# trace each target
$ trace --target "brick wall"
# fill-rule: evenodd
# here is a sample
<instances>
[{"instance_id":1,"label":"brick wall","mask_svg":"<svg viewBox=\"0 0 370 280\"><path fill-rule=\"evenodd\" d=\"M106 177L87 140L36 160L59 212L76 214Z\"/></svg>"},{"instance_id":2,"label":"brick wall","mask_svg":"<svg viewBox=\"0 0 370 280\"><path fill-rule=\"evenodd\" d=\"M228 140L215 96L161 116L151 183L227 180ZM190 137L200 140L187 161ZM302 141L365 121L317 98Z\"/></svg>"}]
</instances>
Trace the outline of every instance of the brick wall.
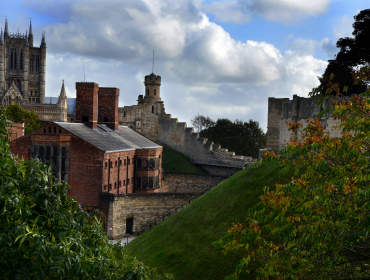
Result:
<instances>
[{"instance_id":1,"label":"brick wall","mask_svg":"<svg viewBox=\"0 0 370 280\"><path fill-rule=\"evenodd\" d=\"M10 143L10 150L13 155L19 158L24 158L25 160L29 160L31 156L31 149L32 143L31 138L31 134L28 134L24 136L15 140Z\"/></svg>"},{"instance_id":2,"label":"brick wall","mask_svg":"<svg viewBox=\"0 0 370 280\"><path fill-rule=\"evenodd\" d=\"M88 122L89 126L93 128L97 128L97 121L98 99L98 95L99 85L95 83L84 83L76 83L76 96L77 94L76 103L76 110L75 108L76 116L76 122L79 123L83 122L82 116L88 116L89 121Z\"/></svg>"},{"instance_id":3,"label":"brick wall","mask_svg":"<svg viewBox=\"0 0 370 280\"><path fill-rule=\"evenodd\" d=\"M11 131L11 135L10 142L15 140L23 136L24 136L24 123L13 123L6 127Z\"/></svg>"},{"instance_id":4,"label":"brick wall","mask_svg":"<svg viewBox=\"0 0 370 280\"><path fill-rule=\"evenodd\" d=\"M119 93L119 89L115 88L109 88L99 87L98 100L98 123L102 123L106 124L114 130L118 130L118 113Z\"/></svg>"}]
</instances>

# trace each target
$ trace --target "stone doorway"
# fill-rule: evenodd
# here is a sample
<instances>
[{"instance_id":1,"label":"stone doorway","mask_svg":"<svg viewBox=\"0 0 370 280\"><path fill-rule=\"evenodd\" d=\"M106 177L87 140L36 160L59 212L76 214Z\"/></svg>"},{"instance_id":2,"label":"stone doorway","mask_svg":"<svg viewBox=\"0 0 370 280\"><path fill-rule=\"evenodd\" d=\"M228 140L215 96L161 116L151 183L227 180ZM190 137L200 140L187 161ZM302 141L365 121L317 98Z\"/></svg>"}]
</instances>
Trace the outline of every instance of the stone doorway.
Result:
<instances>
[{"instance_id":1,"label":"stone doorway","mask_svg":"<svg viewBox=\"0 0 370 280\"><path fill-rule=\"evenodd\" d=\"M126 234L132 234L133 232L133 218L127 218L126 221Z\"/></svg>"}]
</instances>

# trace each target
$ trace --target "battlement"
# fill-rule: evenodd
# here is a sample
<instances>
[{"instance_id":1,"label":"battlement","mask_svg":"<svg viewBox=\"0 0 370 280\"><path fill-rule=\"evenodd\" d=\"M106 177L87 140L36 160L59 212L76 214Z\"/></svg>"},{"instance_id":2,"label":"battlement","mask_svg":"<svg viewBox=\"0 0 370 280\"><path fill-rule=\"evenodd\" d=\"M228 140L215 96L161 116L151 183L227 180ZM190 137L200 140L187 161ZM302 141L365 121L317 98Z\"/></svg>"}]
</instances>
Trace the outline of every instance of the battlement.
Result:
<instances>
[{"instance_id":1,"label":"battlement","mask_svg":"<svg viewBox=\"0 0 370 280\"><path fill-rule=\"evenodd\" d=\"M153 84L157 85L161 85L161 76L157 75L154 74L154 73L150 73L152 74L145 76L145 80L144 81L145 85Z\"/></svg>"}]
</instances>

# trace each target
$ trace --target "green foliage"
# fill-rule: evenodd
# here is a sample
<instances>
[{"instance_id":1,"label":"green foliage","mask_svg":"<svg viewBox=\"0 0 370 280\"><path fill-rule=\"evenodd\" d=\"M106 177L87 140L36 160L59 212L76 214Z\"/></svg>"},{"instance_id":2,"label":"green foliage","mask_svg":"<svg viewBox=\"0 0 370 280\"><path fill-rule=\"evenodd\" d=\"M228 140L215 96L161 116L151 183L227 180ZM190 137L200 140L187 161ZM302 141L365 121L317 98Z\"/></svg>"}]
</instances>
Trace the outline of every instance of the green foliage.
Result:
<instances>
[{"instance_id":1,"label":"green foliage","mask_svg":"<svg viewBox=\"0 0 370 280\"><path fill-rule=\"evenodd\" d=\"M189 173L208 174L208 172L202 168L195 165L187 158L183 155L167 146L162 144L163 148L162 157L162 167L165 173L166 172L174 172Z\"/></svg>"},{"instance_id":2,"label":"green foliage","mask_svg":"<svg viewBox=\"0 0 370 280\"><path fill-rule=\"evenodd\" d=\"M259 196L263 194L263 186L269 186L272 190L276 183L282 183L289 182L292 174L283 176L279 175L280 163L276 160L268 162L264 160L261 168L255 170L248 167L240 171L197 199L180 211L133 240L127 247L128 251L146 264L157 268L161 272L172 272L177 280L183 280L195 279L200 280L218 280L233 272L236 262L242 258L242 254L225 255L221 254L212 246L212 242L220 238L225 231L230 227L232 221L236 223L243 222L249 208L255 206L259 201ZM251 274L247 279L255 279L255 275Z\"/></svg>"},{"instance_id":3,"label":"green foliage","mask_svg":"<svg viewBox=\"0 0 370 280\"><path fill-rule=\"evenodd\" d=\"M236 120L233 122L228 119L218 119L214 126L209 127L209 128L202 131L200 135L209 139L209 140L219 144L223 147L228 148L229 151L232 151L239 155L251 156L258 159L258 153L260 149L266 148L266 137L259 125L258 121L249 120L249 122L245 122L238 120Z\"/></svg>"},{"instance_id":4,"label":"green foliage","mask_svg":"<svg viewBox=\"0 0 370 280\"><path fill-rule=\"evenodd\" d=\"M76 201L66 195L69 187L65 182L59 183L52 174L51 167L32 159L28 161L13 157L10 152L8 142L9 140L5 110L0 108L0 256L0 271L1 279L170 279L166 276L161 278L156 272L140 263L134 258L129 256L120 245L112 245L108 240L99 221L100 212L94 211L91 215L82 210Z\"/></svg>"},{"instance_id":5,"label":"green foliage","mask_svg":"<svg viewBox=\"0 0 370 280\"><path fill-rule=\"evenodd\" d=\"M39 118L34 111L31 112L24 110L18 105L10 105L8 106L7 106L5 111L9 119L15 123L24 123L25 125L25 134L27 134L41 127L41 123Z\"/></svg>"},{"instance_id":6,"label":"green foliage","mask_svg":"<svg viewBox=\"0 0 370 280\"><path fill-rule=\"evenodd\" d=\"M237 279L240 272L245 271L249 272L254 267L261 279L369 279L370 273L370 221L369 217L370 209L370 163L369 159L370 151L370 90L362 94L363 101L357 96L348 101L336 87L331 89L343 98L340 102L334 102L335 107L333 117L342 121L338 127L343 128L342 138L331 138L322 125L320 119L308 120L308 126L301 131L302 125L295 122L288 123L290 130L300 130L303 140L299 143L294 139L281 153L292 159L289 164L285 158L280 162L285 166L281 172L295 172L289 184L278 184L275 191L269 191L267 187L260 203L248 211L245 223L236 224L228 230L225 236L213 244L218 248L222 248L226 252L240 251L244 253L234 273L226 279ZM369 68L364 67L354 74L358 82L370 76ZM320 116L329 112L332 108L327 108ZM270 153L267 157L274 158L276 154ZM324 102L324 95L317 104Z\"/></svg>"}]
</instances>

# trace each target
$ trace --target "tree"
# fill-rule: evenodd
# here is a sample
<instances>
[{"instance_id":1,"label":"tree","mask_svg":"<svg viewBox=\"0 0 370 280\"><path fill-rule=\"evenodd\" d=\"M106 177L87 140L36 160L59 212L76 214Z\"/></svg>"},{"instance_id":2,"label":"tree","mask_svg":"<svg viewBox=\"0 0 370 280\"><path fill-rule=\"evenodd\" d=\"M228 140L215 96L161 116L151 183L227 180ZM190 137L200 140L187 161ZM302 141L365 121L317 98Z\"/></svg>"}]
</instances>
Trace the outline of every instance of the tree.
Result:
<instances>
[{"instance_id":1,"label":"tree","mask_svg":"<svg viewBox=\"0 0 370 280\"><path fill-rule=\"evenodd\" d=\"M12 156L9 147L8 123L4 107L0 112L0 255L0 269L1 279L164 279L169 279L169 276L161 276L126 253L120 245L111 245L103 230L98 218L102 213L94 210L91 215L82 210L76 201L66 195L69 187L65 182L58 182L52 174L52 168L34 159L27 161Z\"/></svg>"},{"instance_id":2,"label":"tree","mask_svg":"<svg viewBox=\"0 0 370 280\"><path fill-rule=\"evenodd\" d=\"M344 38L340 38L337 42L337 46L340 50L336 56L335 60L329 60L329 63L322 77L319 77L321 89L320 90L321 94L323 94L327 87L331 85L331 83L337 84L341 88L345 85L349 87L346 93L341 93L344 95L350 95L360 93L366 90L365 89L367 82L362 80L359 84L355 85L352 76L353 69L357 66L366 65L370 63L370 51L368 45L370 34L370 9L367 9L360 12L358 15L354 16L355 21L353 24L354 31L352 32L353 38L346 37ZM334 78L330 79L331 74L334 74Z\"/></svg>"},{"instance_id":3,"label":"tree","mask_svg":"<svg viewBox=\"0 0 370 280\"><path fill-rule=\"evenodd\" d=\"M9 119L15 123L24 123L25 125L25 134L27 134L41 127L41 123L39 118L36 114L35 112L31 111L31 112L24 110L18 105L8 105L6 108L6 113Z\"/></svg>"},{"instance_id":4,"label":"tree","mask_svg":"<svg viewBox=\"0 0 370 280\"><path fill-rule=\"evenodd\" d=\"M338 128L343 128L342 138L331 138L324 129L319 118L308 122L308 126L301 131L302 125L295 122L288 122L290 130L300 130L303 140L299 143L295 139L281 152L286 158L281 160L283 173L293 169L295 173L290 184L276 186L276 191L266 190L258 205L249 210L245 224L234 225L222 239L215 243L215 247L222 248L227 252L243 249L245 256L240 262L235 272L229 279L237 279L240 272L255 266L261 279L370 279L370 191L369 187L370 177L370 96L369 90L356 97L347 99L337 87L332 88L340 99L335 101L335 107L329 108L318 115L319 117L333 110L333 117L342 121ZM365 67L353 74L358 82L370 76L370 67ZM318 106L324 102L326 96L322 96L317 103ZM268 153L269 158L279 158L273 153ZM255 167L261 166L262 160Z\"/></svg>"},{"instance_id":5,"label":"tree","mask_svg":"<svg viewBox=\"0 0 370 280\"><path fill-rule=\"evenodd\" d=\"M244 122L240 120L236 120L233 122L228 119L218 119L215 125L203 130L200 135L209 139L209 140L219 144L223 147L227 147L229 151L234 151L236 154L257 157L258 159L258 150L266 147L266 136L260 127L258 122L251 120L248 122Z\"/></svg>"},{"instance_id":6,"label":"tree","mask_svg":"<svg viewBox=\"0 0 370 280\"><path fill-rule=\"evenodd\" d=\"M202 116L204 115L199 115L199 113L191 120L191 124L197 129L197 132L200 132L204 129L202 128L206 129L210 127L215 125L215 122L207 116L208 117Z\"/></svg>"}]
</instances>

